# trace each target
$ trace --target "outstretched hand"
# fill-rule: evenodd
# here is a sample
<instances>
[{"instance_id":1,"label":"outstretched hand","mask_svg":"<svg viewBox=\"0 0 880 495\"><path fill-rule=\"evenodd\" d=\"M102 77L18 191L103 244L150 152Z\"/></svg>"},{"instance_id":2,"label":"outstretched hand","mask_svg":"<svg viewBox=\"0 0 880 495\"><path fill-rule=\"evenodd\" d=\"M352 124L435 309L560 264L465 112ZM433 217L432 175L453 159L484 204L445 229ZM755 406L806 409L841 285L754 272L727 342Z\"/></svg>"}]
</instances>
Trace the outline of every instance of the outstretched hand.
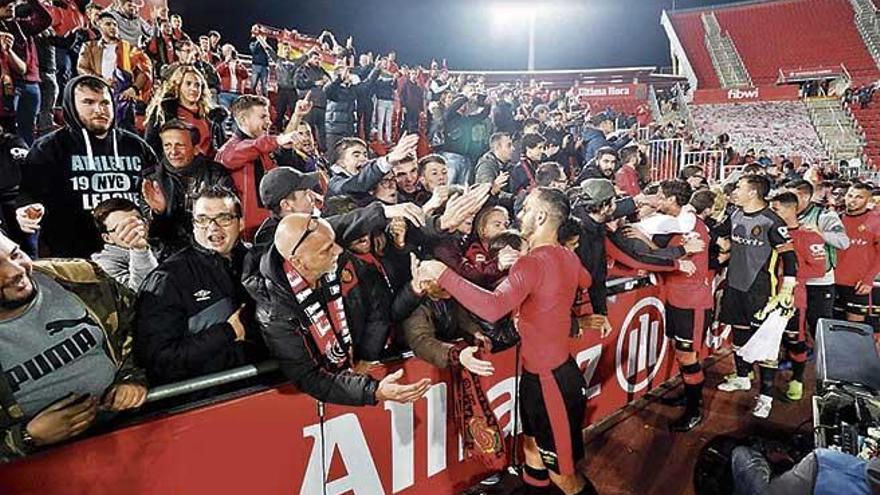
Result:
<instances>
[{"instance_id":1,"label":"outstretched hand","mask_svg":"<svg viewBox=\"0 0 880 495\"><path fill-rule=\"evenodd\" d=\"M430 380L426 378L411 384L400 384L398 382L404 373L402 369L387 376L380 381L376 391L375 396L378 401L389 401L403 403L411 403L416 401L422 397L427 391L431 384Z\"/></svg>"}]
</instances>

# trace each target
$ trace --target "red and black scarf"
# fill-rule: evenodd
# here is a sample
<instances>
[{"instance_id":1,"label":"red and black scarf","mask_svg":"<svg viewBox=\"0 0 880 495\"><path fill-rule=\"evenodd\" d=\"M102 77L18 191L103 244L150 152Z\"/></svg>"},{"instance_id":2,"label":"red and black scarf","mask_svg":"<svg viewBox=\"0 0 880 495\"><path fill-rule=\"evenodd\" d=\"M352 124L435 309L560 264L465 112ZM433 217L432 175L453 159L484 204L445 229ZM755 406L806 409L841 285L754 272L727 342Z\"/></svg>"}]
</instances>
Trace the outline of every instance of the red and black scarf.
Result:
<instances>
[{"instance_id":1,"label":"red and black scarf","mask_svg":"<svg viewBox=\"0 0 880 495\"><path fill-rule=\"evenodd\" d=\"M303 305L311 297L314 291L290 263L285 260L284 270L293 293L296 299L309 322L308 331L312 338L314 343L323 356L326 365L335 370L346 369L350 367L350 358L351 338L346 318L341 290L334 271L322 277L321 283L329 295L325 310L319 300L307 305Z\"/></svg>"},{"instance_id":2,"label":"red and black scarf","mask_svg":"<svg viewBox=\"0 0 880 495\"><path fill-rule=\"evenodd\" d=\"M451 372L451 386L454 422L463 440L463 448L467 458L476 457L487 467L494 470L503 470L507 463L502 430L492 410L478 377L460 365L460 352L469 345L463 342L453 347L449 354L449 368Z\"/></svg>"}]
</instances>

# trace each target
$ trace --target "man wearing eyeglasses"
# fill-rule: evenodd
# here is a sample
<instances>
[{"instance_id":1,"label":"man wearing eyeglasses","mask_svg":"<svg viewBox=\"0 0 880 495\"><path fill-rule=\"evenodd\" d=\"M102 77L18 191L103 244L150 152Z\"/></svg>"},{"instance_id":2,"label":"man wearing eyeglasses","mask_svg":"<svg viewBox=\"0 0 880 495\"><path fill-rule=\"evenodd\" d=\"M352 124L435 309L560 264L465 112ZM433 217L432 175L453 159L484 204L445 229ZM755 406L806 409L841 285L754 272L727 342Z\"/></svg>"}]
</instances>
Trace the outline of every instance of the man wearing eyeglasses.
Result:
<instances>
[{"instance_id":1,"label":"man wearing eyeglasses","mask_svg":"<svg viewBox=\"0 0 880 495\"><path fill-rule=\"evenodd\" d=\"M365 374L351 372L351 339L339 282L336 278L336 265L342 249L335 241L336 235L328 222L313 215L294 213L283 218L277 227L273 247L263 256L260 266L261 283L249 287L257 302L257 315L266 344L273 356L278 359L281 370L300 390L323 402L352 406L373 405L385 400L406 403L414 402L423 396L431 384L427 378L408 385L397 383L403 372L399 370L378 381Z\"/></svg>"},{"instance_id":2,"label":"man wearing eyeglasses","mask_svg":"<svg viewBox=\"0 0 880 495\"><path fill-rule=\"evenodd\" d=\"M261 347L248 339L252 321L249 309L250 300L240 282L242 265L246 250L240 240L244 225L240 201L231 190L212 186L198 193L193 204L193 244L170 257L148 276L142 287L137 306L138 330L135 340L135 353L147 369L148 379L155 384L173 382L243 365L259 357Z\"/></svg>"}]
</instances>

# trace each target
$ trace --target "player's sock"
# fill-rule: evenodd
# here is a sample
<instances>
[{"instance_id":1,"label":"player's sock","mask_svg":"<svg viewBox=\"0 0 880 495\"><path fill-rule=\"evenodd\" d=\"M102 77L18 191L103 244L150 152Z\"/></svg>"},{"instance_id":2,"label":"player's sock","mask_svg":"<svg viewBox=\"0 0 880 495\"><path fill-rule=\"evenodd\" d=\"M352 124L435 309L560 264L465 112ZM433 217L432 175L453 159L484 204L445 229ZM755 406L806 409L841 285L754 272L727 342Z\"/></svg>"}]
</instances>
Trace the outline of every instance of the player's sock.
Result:
<instances>
[{"instance_id":1,"label":"player's sock","mask_svg":"<svg viewBox=\"0 0 880 495\"><path fill-rule=\"evenodd\" d=\"M748 378L749 374L752 369L752 364L745 361L738 355L735 355L734 360L735 358L736 373L738 377Z\"/></svg>"},{"instance_id":2,"label":"player's sock","mask_svg":"<svg viewBox=\"0 0 880 495\"><path fill-rule=\"evenodd\" d=\"M806 343L801 341L802 342L797 342L791 345L789 352L789 356L792 363L792 379L802 383L807 359L807 347Z\"/></svg>"},{"instance_id":3,"label":"player's sock","mask_svg":"<svg viewBox=\"0 0 880 495\"><path fill-rule=\"evenodd\" d=\"M525 484L534 487L548 487L550 484L549 471L545 468L541 469L532 467L526 464L525 463L523 471L523 480Z\"/></svg>"},{"instance_id":4,"label":"player's sock","mask_svg":"<svg viewBox=\"0 0 880 495\"><path fill-rule=\"evenodd\" d=\"M582 490L573 495L598 495L598 492L595 487L592 483L588 478L584 477L586 483Z\"/></svg>"},{"instance_id":5,"label":"player's sock","mask_svg":"<svg viewBox=\"0 0 880 495\"><path fill-rule=\"evenodd\" d=\"M683 379L685 386L686 410L692 413L699 410L702 400L702 393L704 382L704 375L702 369L701 364L699 362L688 365L681 366Z\"/></svg>"},{"instance_id":6,"label":"player's sock","mask_svg":"<svg viewBox=\"0 0 880 495\"><path fill-rule=\"evenodd\" d=\"M772 393L774 385L777 370L774 368L758 365L761 373L761 395L772 396Z\"/></svg>"}]
</instances>

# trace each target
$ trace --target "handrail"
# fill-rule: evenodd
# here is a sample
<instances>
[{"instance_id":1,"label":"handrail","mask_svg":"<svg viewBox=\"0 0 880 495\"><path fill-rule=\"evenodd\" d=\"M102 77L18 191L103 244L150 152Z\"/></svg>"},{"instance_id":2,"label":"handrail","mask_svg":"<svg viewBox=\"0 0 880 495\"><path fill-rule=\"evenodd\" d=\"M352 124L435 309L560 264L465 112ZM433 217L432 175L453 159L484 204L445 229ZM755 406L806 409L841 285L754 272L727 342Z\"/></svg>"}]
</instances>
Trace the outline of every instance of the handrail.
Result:
<instances>
[{"instance_id":1,"label":"handrail","mask_svg":"<svg viewBox=\"0 0 880 495\"><path fill-rule=\"evenodd\" d=\"M217 386L236 382L266 374L278 370L278 361L271 360L251 365L247 365L178 382L159 386L148 391L146 402L148 403L188 394Z\"/></svg>"},{"instance_id":2,"label":"handrail","mask_svg":"<svg viewBox=\"0 0 880 495\"><path fill-rule=\"evenodd\" d=\"M853 80L850 73L849 72L843 63L840 64L840 65L844 74L846 77L847 85L851 84Z\"/></svg>"}]
</instances>

